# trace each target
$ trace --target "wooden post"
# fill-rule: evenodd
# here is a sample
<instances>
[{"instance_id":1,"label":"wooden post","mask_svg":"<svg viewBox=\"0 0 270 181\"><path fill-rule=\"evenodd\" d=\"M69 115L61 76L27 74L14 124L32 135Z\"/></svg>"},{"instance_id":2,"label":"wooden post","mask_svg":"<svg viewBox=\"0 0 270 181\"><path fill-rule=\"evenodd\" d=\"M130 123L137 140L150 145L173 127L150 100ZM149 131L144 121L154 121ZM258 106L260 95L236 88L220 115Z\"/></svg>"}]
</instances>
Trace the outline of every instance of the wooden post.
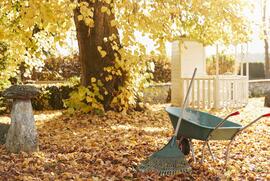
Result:
<instances>
[{"instance_id":1,"label":"wooden post","mask_svg":"<svg viewBox=\"0 0 270 181\"><path fill-rule=\"evenodd\" d=\"M212 107L211 106L211 94L212 96L211 91L211 87L212 81L209 77L208 82L208 108Z\"/></svg>"},{"instance_id":2,"label":"wooden post","mask_svg":"<svg viewBox=\"0 0 270 181\"><path fill-rule=\"evenodd\" d=\"M172 65L171 80L172 85L171 88L171 103L176 106L181 106L184 98L184 94L183 89L184 82L181 75L181 55L180 57L181 51L181 47L179 41L176 41L172 43L172 48L171 61Z\"/></svg>"},{"instance_id":3,"label":"wooden post","mask_svg":"<svg viewBox=\"0 0 270 181\"><path fill-rule=\"evenodd\" d=\"M205 84L206 80L204 78L202 81L202 92L203 90L202 95L202 107L205 108L206 107L206 103L205 105L206 101L206 97L205 88Z\"/></svg>"},{"instance_id":4,"label":"wooden post","mask_svg":"<svg viewBox=\"0 0 270 181\"><path fill-rule=\"evenodd\" d=\"M220 75L219 74L219 56L218 43L216 46L216 76Z\"/></svg>"},{"instance_id":5,"label":"wooden post","mask_svg":"<svg viewBox=\"0 0 270 181\"><path fill-rule=\"evenodd\" d=\"M235 49L234 55L235 59L234 72L235 75L238 75L238 59L237 54L238 56L237 49L237 45L234 45L234 51Z\"/></svg>"},{"instance_id":6,"label":"wooden post","mask_svg":"<svg viewBox=\"0 0 270 181\"><path fill-rule=\"evenodd\" d=\"M240 62L241 74L239 75L243 76L243 46L241 43L241 59L240 57L241 64Z\"/></svg>"},{"instance_id":7,"label":"wooden post","mask_svg":"<svg viewBox=\"0 0 270 181\"><path fill-rule=\"evenodd\" d=\"M186 85L183 87L185 88L184 91L187 92L190 82L190 80L188 79L182 79L185 80L186 83L182 85ZM186 105L189 105L191 101L192 103L194 101L193 98L192 99L188 99L188 104ZM193 84L194 84L194 83L193 82ZM185 95L184 94L184 96L185 96Z\"/></svg>"},{"instance_id":8,"label":"wooden post","mask_svg":"<svg viewBox=\"0 0 270 181\"><path fill-rule=\"evenodd\" d=\"M220 107L220 101L219 96L220 98L219 82L220 81L219 78L219 70L218 57L219 59L218 55L219 55L218 45L216 45L216 76L214 80L214 108L219 109Z\"/></svg>"},{"instance_id":9,"label":"wooden post","mask_svg":"<svg viewBox=\"0 0 270 181\"><path fill-rule=\"evenodd\" d=\"M246 66L246 74L248 81L249 79L249 60L247 59L248 55L248 42L247 45L247 49L245 58Z\"/></svg>"},{"instance_id":10,"label":"wooden post","mask_svg":"<svg viewBox=\"0 0 270 181\"><path fill-rule=\"evenodd\" d=\"M249 59L246 58L246 78L243 83L245 84L244 89L245 89L244 92L245 92L244 97L244 104L247 104L248 103L249 93ZM247 44L247 48L246 57L248 57L248 42Z\"/></svg>"},{"instance_id":11,"label":"wooden post","mask_svg":"<svg viewBox=\"0 0 270 181\"><path fill-rule=\"evenodd\" d=\"M197 108L200 109L200 97L201 93L200 95L201 90L200 85L200 79L198 79L197 82Z\"/></svg>"}]
</instances>

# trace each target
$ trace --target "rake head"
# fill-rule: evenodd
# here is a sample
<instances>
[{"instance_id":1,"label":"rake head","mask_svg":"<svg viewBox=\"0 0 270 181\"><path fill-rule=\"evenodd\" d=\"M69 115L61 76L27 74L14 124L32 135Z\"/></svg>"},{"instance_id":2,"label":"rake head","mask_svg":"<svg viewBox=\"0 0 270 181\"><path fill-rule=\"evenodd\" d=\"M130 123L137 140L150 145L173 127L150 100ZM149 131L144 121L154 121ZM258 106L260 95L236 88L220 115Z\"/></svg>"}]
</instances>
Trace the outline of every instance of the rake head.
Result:
<instances>
[{"instance_id":1,"label":"rake head","mask_svg":"<svg viewBox=\"0 0 270 181\"><path fill-rule=\"evenodd\" d=\"M178 147L176 143L176 137L174 136L165 147L164 147L159 151L154 153L147 159L140 164L138 168L140 171L145 172L153 171L157 172L161 175L172 175L184 172L188 172L191 171L191 167L190 167L185 159L184 155Z\"/></svg>"}]
</instances>

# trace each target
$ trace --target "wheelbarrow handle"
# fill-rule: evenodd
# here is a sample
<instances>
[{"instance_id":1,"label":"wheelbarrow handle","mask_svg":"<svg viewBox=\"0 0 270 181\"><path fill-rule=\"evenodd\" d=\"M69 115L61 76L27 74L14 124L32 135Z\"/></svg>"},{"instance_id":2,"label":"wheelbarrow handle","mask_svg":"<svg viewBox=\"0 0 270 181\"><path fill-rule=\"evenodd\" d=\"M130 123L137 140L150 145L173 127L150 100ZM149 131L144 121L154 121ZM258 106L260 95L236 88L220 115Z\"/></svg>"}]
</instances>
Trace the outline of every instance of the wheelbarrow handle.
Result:
<instances>
[{"instance_id":1,"label":"wheelbarrow handle","mask_svg":"<svg viewBox=\"0 0 270 181\"><path fill-rule=\"evenodd\" d=\"M266 117L270 117L270 113L266 113L268 114L264 114L259 117L251 122L247 125L242 128L241 131L242 131L249 127L253 124L260 120L262 118Z\"/></svg>"},{"instance_id":2,"label":"wheelbarrow handle","mask_svg":"<svg viewBox=\"0 0 270 181\"><path fill-rule=\"evenodd\" d=\"M228 118L234 116L241 114L239 113L241 112L238 111L234 112L230 114L227 116L215 126L213 130L210 131L208 135L206 140L209 140L211 137L213 132L223 125L225 121L227 121Z\"/></svg>"},{"instance_id":3,"label":"wheelbarrow handle","mask_svg":"<svg viewBox=\"0 0 270 181\"><path fill-rule=\"evenodd\" d=\"M225 120L226 122L228 118L234 116L241 114L239 113L241 112L238 111L234 112L225 117L220 123L218 123L214 129L215 131L217 129L224 124Z\"/></svg>"},{"instance_id":4,"label":"wheelbarrow handle","mask_svg":"<svg viewBox=\"0 0 270 181\"><path fill-rule=\"evenodd\" d=\"M241 113L238 111L235 112L230 114L224 119L228 119L229 117L239 115Z\"/></svg>"},{"instance_id":5,"label":"wheelbarrow handle","mask_svg":"<svg viewBox=\"0 0 270 181\"><path fill-rule=\"evenodd\" d=\"M268 113L261 116L262 117L270 117L270 113Z\"/></svg>"},{"instance_id":6,"label":"wheelbarrow handle","mask_svg":"<svg viewBox=\"0 0 270 181\"><path fill-rule=\"evenodd\" d=\"M265 117L270 117L270 113L266 113L268 114L264 114L254 120L247 125L243 127L237 132L235 133L231 139L231 140L227 147L226 155L225 168L226 166L228 161L229 155L229 149L236 136L238 135L246 129L261 119Z\"/></svg>"}]
</instances>

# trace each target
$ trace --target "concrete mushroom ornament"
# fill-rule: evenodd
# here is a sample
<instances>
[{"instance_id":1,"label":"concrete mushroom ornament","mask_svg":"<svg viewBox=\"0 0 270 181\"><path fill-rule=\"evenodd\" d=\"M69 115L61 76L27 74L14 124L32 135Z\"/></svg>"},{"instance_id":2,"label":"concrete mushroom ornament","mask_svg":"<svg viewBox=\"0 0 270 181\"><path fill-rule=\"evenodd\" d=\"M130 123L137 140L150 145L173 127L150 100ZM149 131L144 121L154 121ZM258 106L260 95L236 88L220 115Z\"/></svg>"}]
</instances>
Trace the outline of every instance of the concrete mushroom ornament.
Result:
<instances>
[{"instance_id":1,"label":"concrete mushroom ornament","mask_svg":"<svg viewBox=\"0 0 270 181\"><path fill-rule=\"evenodd\" d=\"M3 93L3 96L8 99L13 99L11 114L11 125L7 134L6 143L5 145L7 150L13 153L17 153L21 151L27 152L31 152L38 151L38 136L36 128L31 101L31 97L32 98L36 97L39 93L39 91L36 87L28 85L13 85L5 90Z\"/></svg>"}]
</instances>

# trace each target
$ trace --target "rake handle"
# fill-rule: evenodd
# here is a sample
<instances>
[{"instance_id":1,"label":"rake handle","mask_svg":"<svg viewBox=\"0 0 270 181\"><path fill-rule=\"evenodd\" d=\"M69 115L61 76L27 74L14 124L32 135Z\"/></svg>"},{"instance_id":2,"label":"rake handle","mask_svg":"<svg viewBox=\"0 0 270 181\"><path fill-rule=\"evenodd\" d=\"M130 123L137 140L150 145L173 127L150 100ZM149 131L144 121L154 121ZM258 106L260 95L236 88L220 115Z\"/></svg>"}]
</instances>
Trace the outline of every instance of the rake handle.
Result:
<instances>
[{"instance_id":1,"label":"rake handle","mask_svg":"<svg viewBox=\"0 0 270 181\"><path fill-rule=\"evenodd\" d=\"M188 99L190 92L193 82L194 79L197 71L197 68L195 68L193 73L192 78L187 91L184 102L182 106L181 112L180 113L179 118L177 122L177 124L174 135L176 137L180 127L181 121L183 117L184 112L187 105Z\"/></svg>"}]
</instances>

